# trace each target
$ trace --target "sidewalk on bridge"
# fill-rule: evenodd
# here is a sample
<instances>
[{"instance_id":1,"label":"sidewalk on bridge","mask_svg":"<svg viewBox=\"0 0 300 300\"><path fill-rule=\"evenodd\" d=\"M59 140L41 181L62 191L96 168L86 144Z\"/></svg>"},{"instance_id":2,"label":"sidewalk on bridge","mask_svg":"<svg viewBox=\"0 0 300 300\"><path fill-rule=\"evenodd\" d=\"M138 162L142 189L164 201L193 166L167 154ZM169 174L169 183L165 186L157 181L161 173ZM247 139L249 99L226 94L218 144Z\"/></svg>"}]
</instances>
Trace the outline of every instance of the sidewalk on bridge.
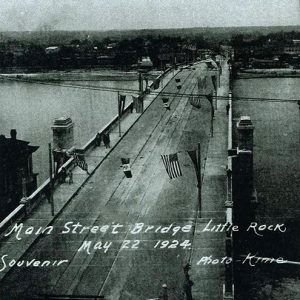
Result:
<instances>
[{"instance_id":1,"label":"sidewalk on bridge","mask_svg":"<svg viewBox=\"0 0 300 300\"><path fill-rule=\"evenodd\" d=\"M106 148L101 142L101 147L96 147L89 151L85 158L88 165L89 174L77 166L72 170L73 176L73 183L69 184L67 179L65 183L60 184L56 186L53 193L54 205L54 216L52 216L50 203L45 199L42 200L36 209L34 209L26 219L20 221L18 224L22 221L25 231L25 229L33 226L36 230L40 227L44 228L51 225L63 209L79 192L82 187L87 183L93 183L93 180L89 180L92 175L99 166L105 160L109 153L113 150L128 131L136 122L142 114L138 114L134 112L126 115L121 119L121 137L119 137L119 132L118 125L114 127L110 133L110 148ZM14 222L5 232L1 237L0 256L7 255L14 258L16 261L20 259L29 247L35 243L39 235L33 234L22 236L22 240L18 240L18 248L15 243L16 241L15 235L9 236L5 236L17 222ZM170 71L163 79L158 89L147 95L144 100L144 112L150 106L161 91L167 86L170 81L179 71ZM0 272L0 281L9 270L9 268Z\"/></svg>"},{"instance_id":2,"label":"sidewalk on bridge","mask_svg":"<svg viewBox=\"0 0 300 300\"><path fill-rule=\"evenodd\" d=\"M209 264L199 263L202 257L211 257L213 259L222 259L225 255L225 233L212 232L206 231L202 231L212 218L209 228L216 224L225 223L225 204L227 193L226 169L227 161L228 118L226 111L227 100L221 98L217 103L217 110L215 111L214 126L214 133L209 143L206 163L202 180L202 210L197 217L195 228L195 234L193 244L193 250L191 262L191 278L194 283L192 290L193 300L218 300L223 299L224 264ZM223 72L220 79L220 87L216 95L227 97L229 92L228 69L226 62L223 67Z\"/></svg>"}]
</instances>

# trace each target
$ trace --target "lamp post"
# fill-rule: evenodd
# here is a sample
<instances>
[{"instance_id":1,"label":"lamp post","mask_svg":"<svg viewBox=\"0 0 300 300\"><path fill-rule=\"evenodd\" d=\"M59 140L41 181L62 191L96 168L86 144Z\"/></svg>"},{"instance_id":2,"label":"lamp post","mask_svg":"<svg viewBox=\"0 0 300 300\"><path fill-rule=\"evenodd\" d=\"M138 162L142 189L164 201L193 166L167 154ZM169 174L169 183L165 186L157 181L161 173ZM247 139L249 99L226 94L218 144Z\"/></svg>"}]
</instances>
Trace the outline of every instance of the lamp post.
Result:
<instances>
[{"instance_id":1,"label":"lamp post","mask_svg":"<svg viewBox=\"0 0 300 300\"><path fill-rule=\"evenodd\" d=\"M118 125L119 137L121 137L121 111L120 98L120 94L118 90L117 94L118 102Z\"/></svg>"},{"instance_id":2,"label":"lamp post","mask_svg":"<svg viewBox=\"0 0 300 300\"><path fill-rule=\"evenodd\" d=\"M49 172L50 184L49 182L50 188L50 195L51 213L53 217L54 215L54 208L53 191L54 184L53 177L52 160L52 152L51 143L48 144L49 150Z\"/></svg>"}]
</instances>

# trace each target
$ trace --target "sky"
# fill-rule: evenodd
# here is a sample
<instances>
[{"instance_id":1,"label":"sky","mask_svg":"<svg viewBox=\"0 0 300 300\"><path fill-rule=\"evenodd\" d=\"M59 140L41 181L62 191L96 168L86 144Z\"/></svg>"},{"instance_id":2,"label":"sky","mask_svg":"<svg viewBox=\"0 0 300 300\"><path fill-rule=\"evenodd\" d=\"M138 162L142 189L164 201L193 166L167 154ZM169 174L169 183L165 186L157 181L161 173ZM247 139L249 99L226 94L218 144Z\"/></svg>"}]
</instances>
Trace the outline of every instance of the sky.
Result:
<instances>
[{"instance_id":1,"label":"sky","mask_svg":"<svg viewBox=\"0 0 300 300\"><path fill-rule=\"evenodd\" d=\"M246 26L269 26L292 25L300 25L300 0L0 0L0 31L12 30L16 31L39 30L100 30L166 28L211 27Z\"/></svg>"}]
</instances>

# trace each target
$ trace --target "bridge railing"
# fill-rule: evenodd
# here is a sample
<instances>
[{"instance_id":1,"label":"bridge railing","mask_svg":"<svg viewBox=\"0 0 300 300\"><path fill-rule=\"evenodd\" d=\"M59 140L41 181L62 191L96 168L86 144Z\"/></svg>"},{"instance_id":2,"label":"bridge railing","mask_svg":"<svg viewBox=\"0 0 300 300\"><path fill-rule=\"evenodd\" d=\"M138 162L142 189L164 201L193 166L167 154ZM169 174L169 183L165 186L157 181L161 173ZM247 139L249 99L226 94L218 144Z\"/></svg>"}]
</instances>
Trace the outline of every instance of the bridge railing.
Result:
<instances>
[{"instance_id":1,"label":"bridge railing","mask_svg":"<svg viewBox=\"0 0 300 300\"><path fill-rule=\"evenodd\" d=\"M88 295L66 295L46 294L44 295L39 295L33 298L35 300L55 300L66 300L70 299L75 300L83 300L92 299L96 300L101 299L105 299L105 297L104 296ZM30 299L32 299L31 297Z\"/></svg>"},{"instance_id":2,"label":"bridge railing","mask_svg":"<svg viewBox=\"0 0 300 300\"><path fill-rule=\"evenodd\" d=\"M0 222L0 235L11 225L15 222L20 220L25 217L44 200L49 199L50 187L50 178L47 178L33 193L24 199L22 199L26 201L20 203L11 213ZM117 125L118 119L118 114L113 119L104 126L84 145L80 148L76 148L85 154L89 151L95 146L96 142L97 135L101 135L106 132L110 131ZM57 179L61 174L63 169L67 170L71 170L75 167L74 162L74 158L70 157L59 169L56 175ZM133 100L125 107L123 115L124 116L133 110ZM157 77L157 79L160 79L173 69L169 67L167 70ZM56 180L54 188L59 184ZM154 82L149 86L153 87ZM141 95L145 96L146 92ZM54 173L53 176L54 179Z\"/></svg>"},{"instance_id":3,"label":"bridge railing","mask_svg":"<svg viewBox=\"0 0 300 300\"><path fill-rule=\"evenodd\" d=\"M49 197L50 187L50 178L47 178L30 196L26 197L26 202L18 205L5 219L0 222L0 234L9 226L18 219L24 217L30 213L42 200ZM118 120L118 114L113 119L100 129L85 145L80 148L76 148L86 154L90 149L95 146L97 134L100 134L100 136L105 132L110 131L117 124ZM63 169L69 170L75 167L74 162L74 158L70 157L59 169L56 175L58 179L61 174ZM124 108L124 115L128 114L129 111L132 111L133 105L132 101ZM59 184L56 180L55 182L55 187ZM54 179L54 173L53 176Z\"/></svg>"}]
</instances>

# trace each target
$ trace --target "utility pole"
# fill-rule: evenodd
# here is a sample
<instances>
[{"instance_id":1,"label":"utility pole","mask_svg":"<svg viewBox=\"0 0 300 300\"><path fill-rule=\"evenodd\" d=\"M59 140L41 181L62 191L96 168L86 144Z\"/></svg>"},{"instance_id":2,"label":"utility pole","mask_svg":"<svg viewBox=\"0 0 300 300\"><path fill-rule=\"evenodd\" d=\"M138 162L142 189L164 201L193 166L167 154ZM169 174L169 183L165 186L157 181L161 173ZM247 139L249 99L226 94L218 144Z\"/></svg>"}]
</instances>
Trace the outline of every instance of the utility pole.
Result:
<instances>
[{"instance_id":1,"label":"utility pole","mask_svg":"<svg viewBox=\"0 0 300 300\"><path fill-rule=\"evenodd\" d=\"M118 100L118 125L119 137L121 137L121 115L120 117L121 113L121 107L120 98L120 94L118 90L117 94Z\"/></svg>"},{"instance_id":2,"label":"utility pole","mask_svg":"<svg viewBox=\"0 0 300 300\"><path fill-rule=\"evenodd\" d=\"M214 115L214 111L213 104L211 104L211 135L213 138L214 134L214 127L213 123Z\"/></svg>"},{"instance_id":3,"label":"utility pole","mask_svg":"<svg viewBox=\"0 0 300 300\"><path fill-rule=\"evenodd\" d=\"M53 178L52 161L52 154L51 143L49 143L49 172L50 184L49 182L50 188L50 196L51 212L52 216L54 216L54 206L53 193L53 189L54 185Z\"/></svg>"},{"instance_id":4,"label":"utility pole","mask_svg":"<svg viewBox=\"0 0 300 300\"><path fill-rule=\"evenodd\" d=\"M211 127L210 125L211 129L211 135L213 138L214 132L214 128L213 124L214 116L214 109L213 100L213 96L209 95L210 96L207 96L209 103L210 101L211 109Z\"/></svg>"},{"instance_id":5,"label":"utility pole","mask_svg":"<svg viewBox=\"0 0 300 300\"><path fill-rule=\"evenodd\" d=\"M199 211L199 217L201 217L202 203L202 196L201 198L202 192L202 184L201 167L201 146L199 142L198 145L198 156L197 158L198 166L196 170L197 171L198 171L197 177L198 183L198 193Z\"/></svg>"},{"instance_id":6,"label":"utility pole","mask_svg":"<svg viewBox=\"0 0 300 300\"><path fill-rule=\"evenodd\" d=\"M199 142L196 150L187 151L193 163L196 174L197 180L198 195L199 211L199 217L201 217L201 206L202 198L201 193L202 195L202 189L201 185L202 185L201 166L201 146Z\"/></svg>"},{"instance_id":7,"label":"utility pole","mask_svg":"<svg viewBox=\"0 0 300 300\"><path fill-rule=\"evenodd\" d=\"M141 70L137 71L139 72L139 79L138 77L139 81L139 93L142 94L143 92L143 78Z\"/></svg>"}]
</instances>

